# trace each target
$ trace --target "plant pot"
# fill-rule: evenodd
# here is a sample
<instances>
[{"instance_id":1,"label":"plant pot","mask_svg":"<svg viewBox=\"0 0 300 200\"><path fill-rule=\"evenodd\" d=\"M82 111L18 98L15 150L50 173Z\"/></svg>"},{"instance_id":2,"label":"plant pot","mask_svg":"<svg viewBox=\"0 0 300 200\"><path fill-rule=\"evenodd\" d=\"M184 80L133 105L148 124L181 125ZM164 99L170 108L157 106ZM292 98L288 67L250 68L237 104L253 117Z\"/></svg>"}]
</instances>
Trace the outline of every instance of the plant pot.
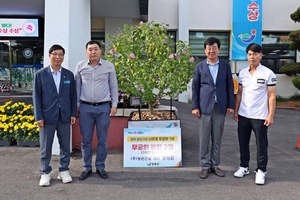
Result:
<instances>
[{"instance_id":1,"label":"plant pot","mask_svg":"<svg viewBox=\"0 0 300 200\"><path fill-rule=\"evenodd\" d=\"M133 116L137 113L139 113L136 111L132 111L129 117L128 124L128 128L180 128L180 120L178 117L176 112L174 111L172 111L172 115L175 115L175 119L165 119L147 120L133 120ZM165 112L169 113L171 111L154 111L157 112ZM141 113L144 112L149 112L147 111L141 111Z\"/></svg>"},{"instance_id":2,"label":"plant pot","mask_svg":"<svg viewBox=\"0 0 300 200\"><path fill-rule=\"evenodd\" d=\"M111 116L110 119L110 125L108 131L108 147L109 149L116 148L122 148L123 146L123 132L124 128L127 128L128 121L128 117L123 117ZM75 124L72 125L72 149L76 149L81 150L81 136L79 124L79 119L77 119L75 123ZM95 129L93 133L92 148L92 149L96 151L98 142L97 141L96 131Z\"/></svg>"},{"instance_id":3,"label":"plant pot","mask_svg":"<svg viewBox=\"0 0 300 200\"><path fill-rule=\"evenodd\" d=\"M0 139L0 146L11 146L12 145L12 141L10 140L4 140Z\"/></svg>"},{"instance_id":4,"label":"plant pot","mask_svg":"<svg viewBox=\"0 0 300 200\"><path fill-rule=\"evenodd\" d=\"M39 141L23 141L21 140L17 142L18 146L23 147L40 147L40 145Z\"/></svg>"}]
</instances>

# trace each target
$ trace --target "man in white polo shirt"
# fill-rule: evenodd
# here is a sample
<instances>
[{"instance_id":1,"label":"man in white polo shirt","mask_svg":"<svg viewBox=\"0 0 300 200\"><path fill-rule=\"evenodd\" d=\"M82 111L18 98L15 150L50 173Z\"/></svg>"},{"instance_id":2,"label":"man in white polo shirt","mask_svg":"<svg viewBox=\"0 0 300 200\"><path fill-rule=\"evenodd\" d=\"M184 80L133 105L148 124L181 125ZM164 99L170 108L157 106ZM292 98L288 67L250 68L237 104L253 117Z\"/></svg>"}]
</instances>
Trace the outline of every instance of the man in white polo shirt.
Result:
<instances>
[{"instance_id":1,"label":"man in white polo shirt","mask_svg":"<svg viewBox=\"0 0 300 200\"><path fill-rule=\"evenodd\" d=\"M256 175L255 179L255 183L259 185L265 184L267 161L268 163L268 139L267 135L268 127L273 125L276 102L276 84L277 82L275 74L269 69L261 64L260 60L262 57L262 48L260 45L252 43L246 49L249 65L249 67L241 70L239 74L239 83L238 92L236 96L236 102L234 114L234 118L238 123L238 137L240 149L240 165L238 169L234 174L234 176L240 178L249 173L249 166L250 156L249 145L252 129L255 134L257 147L257 167L255 171Z\"/></svg>"}]
</instances>

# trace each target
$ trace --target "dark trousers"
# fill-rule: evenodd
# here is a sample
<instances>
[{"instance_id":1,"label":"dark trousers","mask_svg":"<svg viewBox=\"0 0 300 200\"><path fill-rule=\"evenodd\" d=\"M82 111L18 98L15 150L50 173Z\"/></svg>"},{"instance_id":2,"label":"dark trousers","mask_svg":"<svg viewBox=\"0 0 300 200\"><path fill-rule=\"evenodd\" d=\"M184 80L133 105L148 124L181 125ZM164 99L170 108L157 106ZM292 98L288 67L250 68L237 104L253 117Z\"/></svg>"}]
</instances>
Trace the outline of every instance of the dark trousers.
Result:
<instances>
[{"instance_id":1,"label":"dark trousers","mask_svg":"<svg viewBox=\"0 0 300 200\"><path fill-rule=\"evenodd\" d=\"M268 159L268 140L267 133L268 127L264 125L265 120L245 118L245 117L239 115L238 118L238 137L240 149L240 166L243 167L249 167L250 155L249 145L252 129L255 134L257 150L257 169L255 170L259 169L263 171L264 172L266 172L266 170Z\"/></svg>"}]
</instances>

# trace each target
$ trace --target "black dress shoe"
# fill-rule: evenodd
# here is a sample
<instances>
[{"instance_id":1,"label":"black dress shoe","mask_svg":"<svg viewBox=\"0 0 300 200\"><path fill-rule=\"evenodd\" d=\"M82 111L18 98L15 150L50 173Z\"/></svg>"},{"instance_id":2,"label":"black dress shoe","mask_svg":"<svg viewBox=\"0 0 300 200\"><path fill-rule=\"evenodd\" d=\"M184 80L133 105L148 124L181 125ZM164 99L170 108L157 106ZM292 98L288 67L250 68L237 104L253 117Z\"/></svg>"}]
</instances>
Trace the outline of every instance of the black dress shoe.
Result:
<instances>
[{"instance_id":1,"label":"black dress shoe","mask_svg":"<svg viewBox=\"0 0 300 200\"><path fill-rule=\"evenodd\" d=\"M200 178L202 179L206 179L207 178L210 171L210 169L202 169L200 173L199 174Z\"/></svg>"},{"instance_id":2,"label":"black dress shoe","mask_svg":"<svg viewBox=\"0 0 300 200\"><path fill-rule=\"evenodd\" d=\"M83 171L79 177L79 180L85 180L92 172L92 170L88 171Z\"/></svg>"},{"instance_id":3,"label":"black dress shoe","mask_svg":"<svg viewBox=\"0 0 300 200\"><path fill-rule=\"evenodd\" d=\"M100 175L101 177L105 179L108 178L107 172L104 170L96 170L96 173Z\"/></svg>"},{"instance_id":4,"label":"black dress shoe","mask_svg":"<svg viewBox=\"0 0 300 200\"><path fill-rule=\"evenodd\" d=\"M225 175L221 170L220 168L213 168L211 169L213 173L214 173L218 176L220 177L224 177Z\"/></svg>"}]
</instances>

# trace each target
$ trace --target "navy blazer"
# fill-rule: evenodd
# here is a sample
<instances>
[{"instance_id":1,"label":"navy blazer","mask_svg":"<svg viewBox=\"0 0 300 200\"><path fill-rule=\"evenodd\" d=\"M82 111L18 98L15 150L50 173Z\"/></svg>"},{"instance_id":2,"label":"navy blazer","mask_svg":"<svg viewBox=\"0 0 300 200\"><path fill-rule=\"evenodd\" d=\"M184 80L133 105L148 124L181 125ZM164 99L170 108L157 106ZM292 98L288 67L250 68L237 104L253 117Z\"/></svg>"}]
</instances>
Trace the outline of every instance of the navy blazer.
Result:
<instances>
[{"instance_id":1,"label":"navy blazer","mask_svg":"<svg viewBox=\"0 0 300 200\"><path fill-rule=\"evenodd\" d=\"M43 68L36 73L34 77L33 98L35 121L44 120L44 124L55 124L58 120L60 115L62 121L65 123L70 122L71 116L76 118L77 100L76 89L76 85L74 80L74 76L72 72L64 68L61 68L61 79L59 89L59 93L58 95L51 71L50 66Z\"/></svg>"},{"instance_id":2,"label":"navy blazer","mask_svg":"<svg viewBox=\"0 0 300 200\"><path fill-rule=\"evenodd\" d=\"M235 104L234 89L233 85L232 74L230 66L225 60L219 59L219 66L217 74L216 85L215 85L207 63L207 59L206 59L195 66L194 75L192 83L192 109L196 109L196 108L200 110L200 114L210 114L214 108L215 100L215 94L217 97L217 103L219 110L221 114L226 114L227 107L234 109Z\"/></svg>"}]
</instances>

